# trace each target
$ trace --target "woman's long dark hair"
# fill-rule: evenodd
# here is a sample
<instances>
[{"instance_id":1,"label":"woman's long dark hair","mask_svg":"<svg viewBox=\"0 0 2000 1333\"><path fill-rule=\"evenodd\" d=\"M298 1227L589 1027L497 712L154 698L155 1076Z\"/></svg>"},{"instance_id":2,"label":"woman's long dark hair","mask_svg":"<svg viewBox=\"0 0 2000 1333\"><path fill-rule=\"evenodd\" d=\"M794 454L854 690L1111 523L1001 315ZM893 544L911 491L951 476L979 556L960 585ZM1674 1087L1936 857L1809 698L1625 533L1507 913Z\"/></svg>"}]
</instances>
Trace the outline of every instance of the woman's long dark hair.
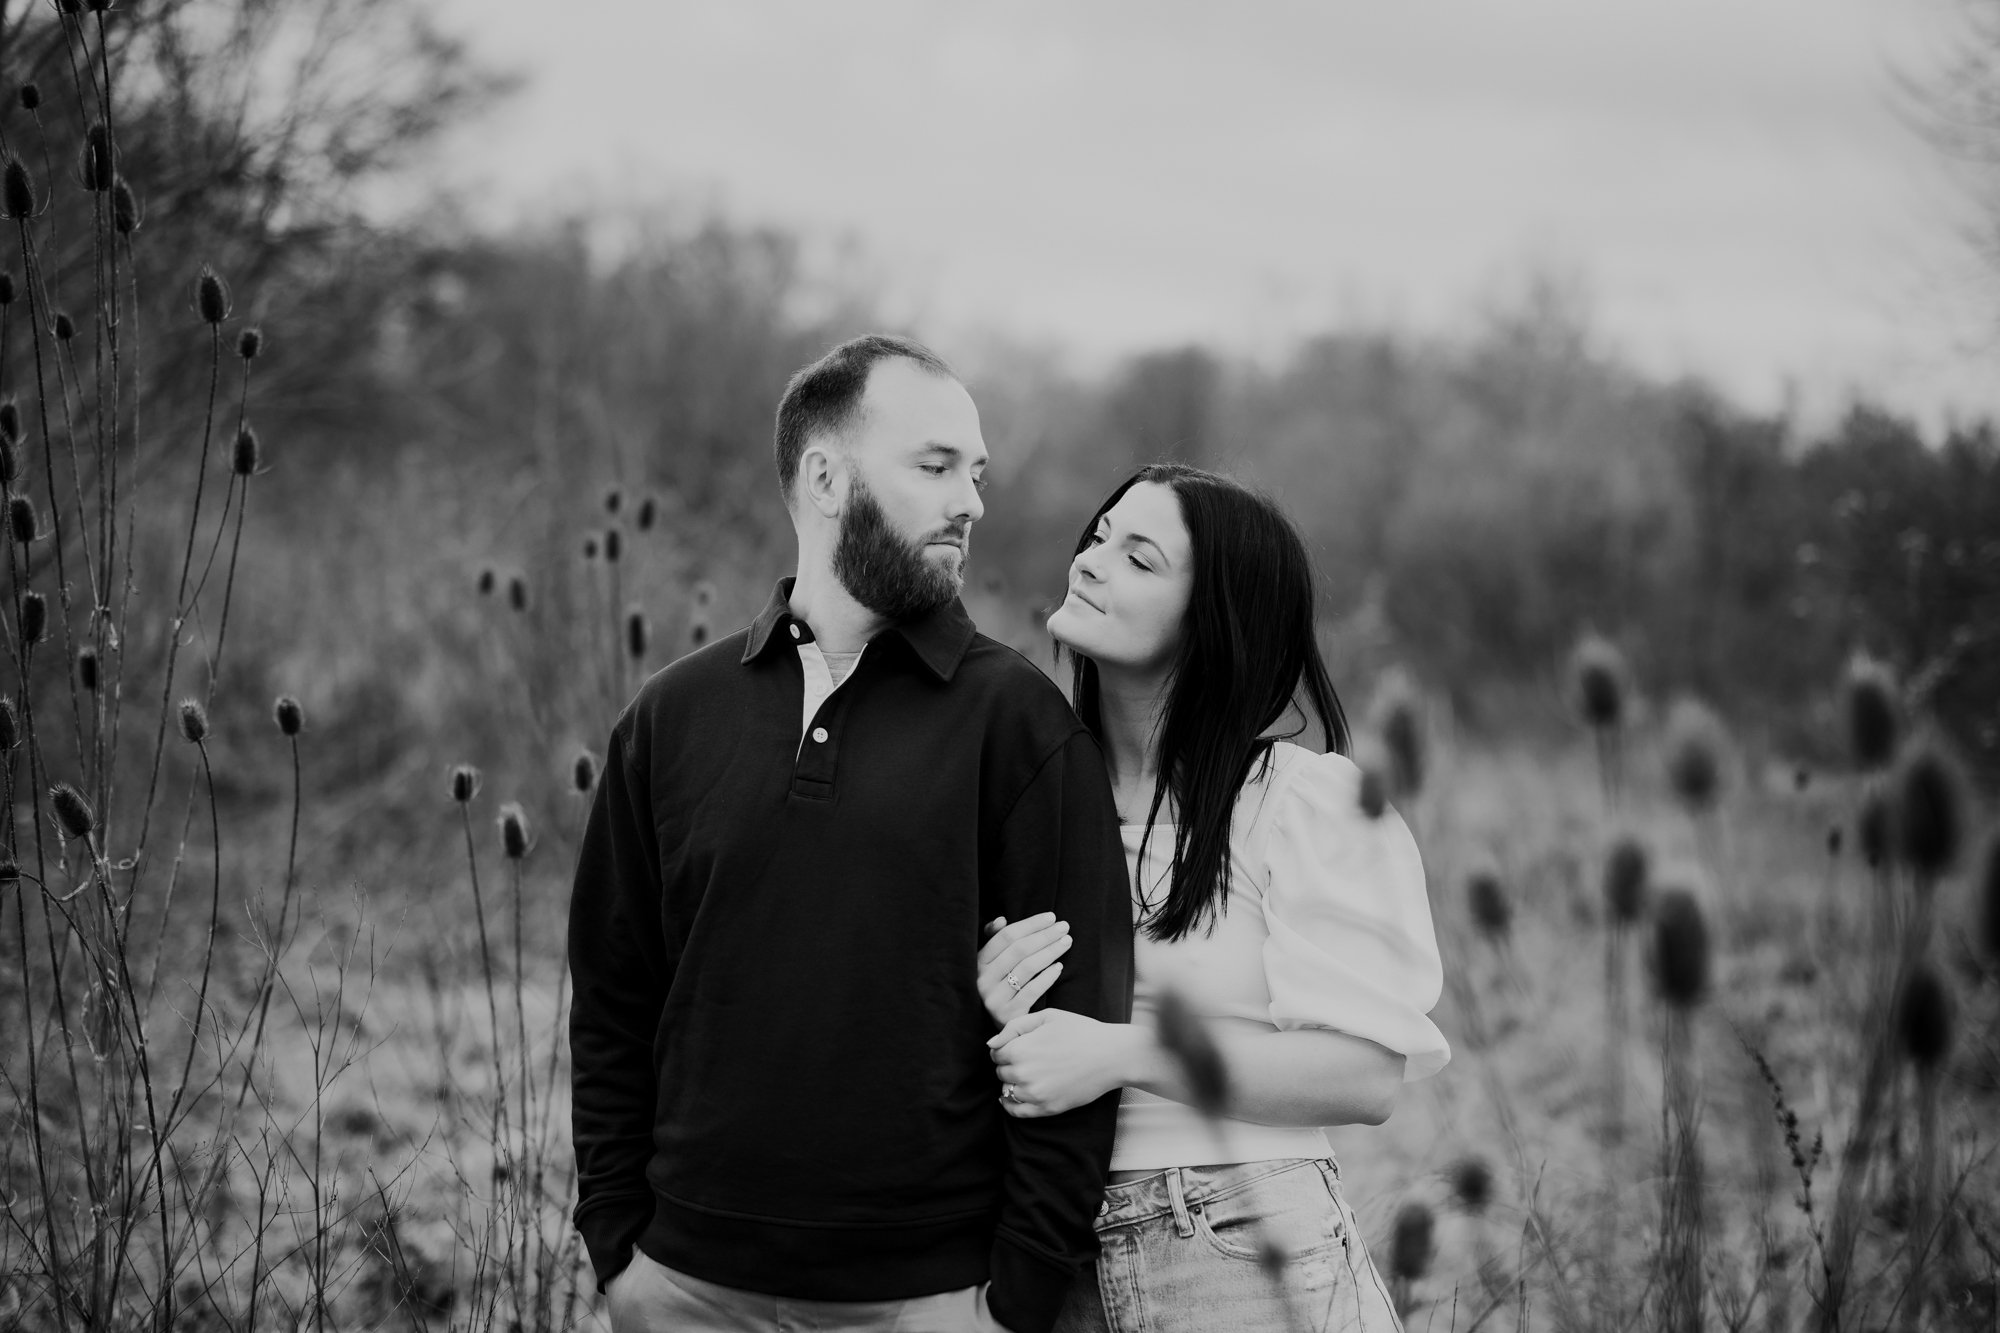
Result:
<instances>
[{"instance_id":1,"label":"woman's long dark hair","mask_svg":"<svg viewBox=\"0 0 2000 1333\"><path fill-rule=\"evenodd\" d=\"M1255 763L1267 761L1273 742L1299 735L1311 721L1302 711L1297 729L1268 735L1301 693L1318 718L1330 750L1345 754L1351 741L1345 715L1327 672L1314 632L1315 602L1310 560L1300 534L1275 503L1232 480L1183 464L1161 463L1143 467L1108 496L1085 526L1075 549L1084 551L1104 514L1134 485L1149 481L1172 488L1191 539L1193 583L1158 727L1158 778L1146 820L1149 828L1170 791L1178 811L1170 887L1165 900L1149 912L1143 924L1153 939L1169 942L1212 922L1226 908L1230 867L1229 837L1234 804ZM1072 653L1074 703L1086 727L1103 739L1098 667L1086 657Z\"/></svg>"}]
</instances>

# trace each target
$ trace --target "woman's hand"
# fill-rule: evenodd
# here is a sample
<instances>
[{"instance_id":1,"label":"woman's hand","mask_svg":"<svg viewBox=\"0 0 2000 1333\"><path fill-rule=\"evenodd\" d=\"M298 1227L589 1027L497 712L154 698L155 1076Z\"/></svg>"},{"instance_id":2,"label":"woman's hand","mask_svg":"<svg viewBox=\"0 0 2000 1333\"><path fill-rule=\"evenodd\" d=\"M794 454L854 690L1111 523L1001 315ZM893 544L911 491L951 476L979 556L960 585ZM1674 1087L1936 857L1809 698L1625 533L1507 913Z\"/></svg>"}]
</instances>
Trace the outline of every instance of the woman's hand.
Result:
<instances>
[{"instance_id":1,"label":"woman's hand","mask_svg":"<svg viewBox=\"0 0 2000 1333\"><path fill-rule=\"evenodd\" d=\"M1002 1108L1017 1118L1051 1116L1088 1103L1121 1084L1126 1041L1132 1031L1130 1025L1104 1023L1066 1010L1052 1009L1015 1017L988 1043L1002 1086Z\"/></svg>"},{"instance_id":2,"label":"woman's hand","mask_svg":"<svg viewBox=\"0 0 2000 1333\"><path fill-rule=\"evenodd\" d=\"M986 925L987 938L978 955L978 991L995 1024L1003 1027L1017 1017L1027 1014L1061 975L1062 965L1057 959L1070 947L1069 927L1052 913L1043 913L1010 925L1003 916Z\"/></svg>"}]
</instances>

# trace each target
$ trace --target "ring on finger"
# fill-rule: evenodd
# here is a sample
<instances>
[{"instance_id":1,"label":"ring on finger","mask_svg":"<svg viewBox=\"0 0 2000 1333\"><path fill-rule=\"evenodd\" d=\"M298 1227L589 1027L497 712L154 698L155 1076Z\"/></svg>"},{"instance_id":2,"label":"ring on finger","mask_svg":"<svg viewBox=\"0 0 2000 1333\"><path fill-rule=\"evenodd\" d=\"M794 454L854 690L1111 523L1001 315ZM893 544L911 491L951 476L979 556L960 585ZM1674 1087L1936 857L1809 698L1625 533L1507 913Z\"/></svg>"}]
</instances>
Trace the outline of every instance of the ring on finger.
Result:
<instances>
[{"instance_id":1,"label":"ring on finger","mask_svg":"<svg viewBox=\"0 0 2000 1333\"><path fill-rule=\"evenodd\" d=\"M1002 1099L1011 1102L1019 1103L1021 1100L1016 1093L1014 1085L1010 1084L1003 1084L1002 1089Z\"/></svg>"},{"instance_id":2,"label":"ring on finger","mask_svg":"<svg viewBox=\"0 0 2000 1333\"><path fill-rule=\"evenodd\" d=\"M1003 979L1010 987L1014 992L1018 993L1026 983L1016 978L1014 973L1010 971Z\"/></svg>"}]
</instances>

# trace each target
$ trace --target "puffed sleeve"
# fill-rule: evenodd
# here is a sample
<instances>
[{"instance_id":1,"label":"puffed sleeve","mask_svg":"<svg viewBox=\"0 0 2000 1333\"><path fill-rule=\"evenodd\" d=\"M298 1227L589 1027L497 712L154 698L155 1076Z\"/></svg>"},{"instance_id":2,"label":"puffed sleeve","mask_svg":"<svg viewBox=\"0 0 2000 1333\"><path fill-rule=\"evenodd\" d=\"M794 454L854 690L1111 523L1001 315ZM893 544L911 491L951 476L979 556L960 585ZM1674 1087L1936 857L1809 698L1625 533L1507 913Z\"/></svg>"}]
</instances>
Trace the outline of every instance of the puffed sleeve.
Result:
<instances>
[{"instance_id":1,"label":"puffed sleeve","mask_svg":"<svg viewBox=\"0 0 2000 1333\"><path fill-rule=\"evenodd\" d=\"M1442 971L1419 852L1406 825L1392 808L1370 820L1359 807L1360 770L1344 756L1297 751L1278 779L1264 827L1266 940L1263 959L1271 996L1271 1021L1281 1030L1318 1027L1355 1034L1406 1056L1405 1081L1429 1077L1448 1063L1448 1041L1427 1015L1441 995Z\"/></svg>"}]
</instances>

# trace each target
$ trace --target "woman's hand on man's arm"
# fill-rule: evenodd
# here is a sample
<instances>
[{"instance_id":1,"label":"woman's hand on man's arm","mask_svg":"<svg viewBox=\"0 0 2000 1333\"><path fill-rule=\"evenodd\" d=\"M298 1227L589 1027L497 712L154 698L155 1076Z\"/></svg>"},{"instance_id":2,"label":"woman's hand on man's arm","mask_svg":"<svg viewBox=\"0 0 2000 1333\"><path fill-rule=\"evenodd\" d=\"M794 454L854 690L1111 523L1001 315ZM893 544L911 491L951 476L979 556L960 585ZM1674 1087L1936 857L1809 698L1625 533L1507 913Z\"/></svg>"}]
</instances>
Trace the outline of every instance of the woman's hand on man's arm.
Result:
<instances>
[{"instance_id":1,"label":"woman's hand on man's arm","mask_svg":"<svg viewBox=\"0 0 2000 1333\"><path fill-rule=\"evenodd\" d=\"M986 940L978 954L978 992L997 1027L1029 1012L1062 975L1061 955L1071 947L1068 922L1058 920L1053 912L1045 912L1012 924L1001 916L985 926Z\"/></svg>"}]
</instances>

